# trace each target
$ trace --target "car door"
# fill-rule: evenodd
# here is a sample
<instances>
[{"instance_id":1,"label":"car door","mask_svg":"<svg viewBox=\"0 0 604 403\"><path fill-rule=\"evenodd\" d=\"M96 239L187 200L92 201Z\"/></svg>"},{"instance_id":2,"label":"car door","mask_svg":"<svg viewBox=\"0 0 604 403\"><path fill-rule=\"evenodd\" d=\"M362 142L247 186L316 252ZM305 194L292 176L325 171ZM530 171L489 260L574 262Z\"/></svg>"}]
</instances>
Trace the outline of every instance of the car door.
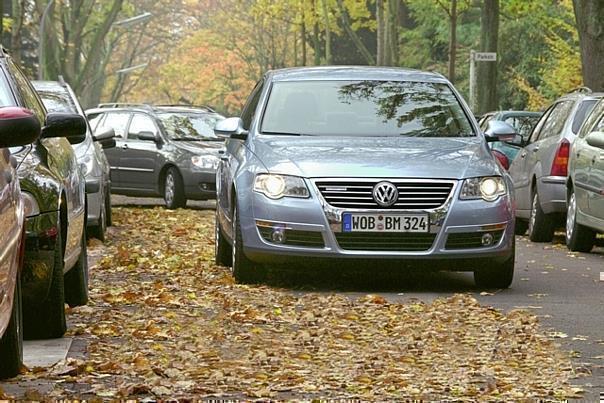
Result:
<instances>
[{"instance_id":1,"label":"car door","mask_svg":"<svg viewBox=\"0 0 604 403\"><path fill-rule=\"evenodd\" d=\"M527 141L527 145L520 151L518 156L513 160L510 166L509 171L513 181L515 191L516 207L518 215L527 219L531 204L531 179L532 171L529 171L530 165L533 161L534 152L535 145L541 136L543 129L549 120L550 114L554 107L553 105L546 111L541 119L536 125Z\"/></svg>"},{"instance_id":2,"label":"car door","mask_svg":"<svg viewBox=\"0 0 604 403\"><path fill-rule=\"evenodd\" d=\"M99 122L96 125L95 133L100 133L108 129L113 129L115 133L116 146L105 150L104 149L106 157L110 166L110 175L112 186L115 189L125 188L124 184L122 180L122 174L120 164L120 160L126 145L126 132L133 113L127 112L119 112L106 112Z\"/></svg>"},{"instance_id":3,"label":"car door","mask_svg":"<svg viewBox=\"0 0 604 403\"><path fill-rule=\"evenodd\" d=\"M19 234L19 227L17 210L18 204L16 198L18 194L18 188L16 184L17 178L16 173L11 165L9 149L0 148L0 226L2 229L0 232L0 326L2 326L2 320L7 314L10 315L10 310L3 312L1 308L5 296L12 292L13 282L15 270L14 263L18 244Z\"/></svg>"},{"instance_id":4,"label":"car door","mask_svg":"<svg viewBox=\"0 0 604 403\"><path fill-rule=\"evenodd\" d=\"M587 155L585 156L586 164L589 164L587 180L588 195L587 206L589 215L604 220L604 148L595 147L585 142L583 149ZM604 116L603 114L598 122L591 132L604 132Z\"/></svg>"},{"instance_id":5,"label":"car door","mask_svg":"<svg viewBox=\"0 0 604 403\"><path fill-rule=\"evenodd\" d=\"M158 143L153 141L139 139L139 134L144 132L151 133L157 137L159 136L159 129L151 117L142 113L134 113L128 129L120 160L120 168L121 180L124 186L131 189L138 189L148 191L152 191L157 189L159 172L157 172L157 161L159 157Z\"/></svg>"}]
</instances>

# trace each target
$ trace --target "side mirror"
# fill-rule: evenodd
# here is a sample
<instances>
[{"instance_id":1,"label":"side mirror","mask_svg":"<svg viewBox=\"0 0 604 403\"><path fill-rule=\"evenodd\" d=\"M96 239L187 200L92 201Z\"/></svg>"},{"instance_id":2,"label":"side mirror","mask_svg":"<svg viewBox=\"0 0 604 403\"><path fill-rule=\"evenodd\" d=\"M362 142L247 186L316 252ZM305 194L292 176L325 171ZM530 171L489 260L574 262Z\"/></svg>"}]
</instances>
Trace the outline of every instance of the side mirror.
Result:
<instances>
[{"instance_id":1,"label":"side mirror","mask_svg":"<svg viewBox=\"0 0 604 403\"><path fill-rule=\"evenodd\" d=\"M52 138L63 137L68 139L71 144L78 144L82 142L86 139L87 127L85 118L77 114L61 113L56 113L55 112L47 114L45 125L42 129L41 138Z\"/></svg>"},{"instance_id":2,"label":"side mirror","mask_svg":"<svg viewBox=\"0 0 604 403\"><path fill-rule=\"evenodd\" d=\"M41 130L40 122L31 110L18 107L5 107L0 109L0 148L4 148L20 146L32 143L40 136Z\"/></svg>"},{"instance_id":3,"label":"side mirror","mask_svg":"<svg viewBox=\"0 0 604 403\"><path fill-rule=\"evenodd\" d=\"M158 138L156 134L152 132L148 131L143 131L137 134L137 138L140 140L146 141L150 141L157 142Z\"/></svg>"},{"instance_id":4,"label":"side mirror","mask_svg":"<svg viewBox=\"0 0 604 403\"><path fill-rule=\"evenodd\" d=\"M248 135L248 131L244 129L243 122L241 118L234 117L225 119L217 123L214 129L214 133L219 137L224 138L230 138L243 140L247 139Z\"/></svg>"},{"instance_id":5,"label":"side mirror","mask_svg":"<svg viewBox=\"0 0 604 403\"><path fill-rule=\"evenodd\" d=\"M487 129L485 132L485 137L487 142L493 142L500 141L511 142L516 138L517 134L516 130L511 126L505 122L492 120L488 122Z\"/></svg>"},{"instance_id":6,"label":"side mirror","mask_svg":"<svg viewBox=\"0 0 604 403\"><path fill-rule=\"evenodd\" d=\"M115 133L114 129L108 128L97 134L93 136L93 140L101 145L103 149L112 148L116 146Z\"/></svg>"},{"instance_id":7,"label":"side mirror","mask_svg":"<svg viewBox=\"0 0 604 403\"><path fill-rule=\"evenodd\" d=\"M589 145L595 147L599 148L604 149L604 132L592 132L587 136L586 141Z\"/></svg>"}]
</instances>

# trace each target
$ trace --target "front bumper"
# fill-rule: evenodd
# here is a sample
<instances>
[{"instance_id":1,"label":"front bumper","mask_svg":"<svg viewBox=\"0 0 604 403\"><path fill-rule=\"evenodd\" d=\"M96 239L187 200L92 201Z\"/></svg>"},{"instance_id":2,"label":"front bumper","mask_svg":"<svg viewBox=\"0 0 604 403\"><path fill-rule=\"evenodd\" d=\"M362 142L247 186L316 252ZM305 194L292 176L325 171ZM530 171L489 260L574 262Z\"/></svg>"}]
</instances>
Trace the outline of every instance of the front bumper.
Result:
<instances>
[{"instance_id":1,"label":"front bumper","mask_svg":"<svg viewBox=\"0 0 604 403\"><path fill-rule=\"evenodd\" d=\"M429 210L397 210L396 213L428 214L430 222L429 234L422 234L423 243L428 239L425 250L351 250L348 246L342 247L342 213L358 211L336 208L326 203L311 181L306 181L312 196L308 199L285 198L278 200L271 200L256 192L249 192L239 201L244 251L247 257L256 262L269 263L282 263L295 262L299 257L325 259L386 259L417 263L432 267L442 266L451 270L468 270L478 268L466 266L470 260L481 265L506 261L513 254L514 224L512 204L509 196L503 196L493 203L480 200L459 200L460 182L455 185L448 199L442 207ZM320 233L323 242L310 247L306 246L277 244L270 239L262 229L271 226L292 230L292 234L299 234ZM495 241L488 246L476 245L465 247L450 240L456 238L472 237L475 233L478 237L487 232L495 234ZM382 210L365 210L369 212L385 212Z\"/></svg>"},{"instance_id":2,"label":"front bumper","mask_svg":"<svg viewBox=\"0 0 604 403\"><path fill-rule=\"evenodd\" d=\"M182 172L185 194L186 199L199 200L207 200L216 198L216 170L200 170L192 169L190 170L183 170Z\"/></svg>"},{"instance_id":3,"label":"front bumper","mask_svg":"<svg viewBox=\"0 0 604 403\"><path fill-rule=\"evenodd\" d=\"M60 232L60 228L56 227L59 220L59 212L50 212L27 218L25 250L24 262L21 277L23 303L30 306L43 303L47 298L51 283L55 262L55 255L56 239Z\"/></svg>"}]
</instances>

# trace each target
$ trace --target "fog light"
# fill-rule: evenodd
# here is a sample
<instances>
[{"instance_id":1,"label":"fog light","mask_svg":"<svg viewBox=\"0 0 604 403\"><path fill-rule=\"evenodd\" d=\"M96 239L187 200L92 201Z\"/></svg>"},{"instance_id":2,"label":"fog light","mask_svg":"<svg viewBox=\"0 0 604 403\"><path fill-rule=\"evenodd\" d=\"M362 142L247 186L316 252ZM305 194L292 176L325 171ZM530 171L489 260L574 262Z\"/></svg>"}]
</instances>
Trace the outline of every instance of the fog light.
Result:
<instances>
[{"instance_id":1,"label":"fog light","mask_svg":"<svg viewBox=\"0 0 604 403\"><path fill-rule=\"evenodd\" d=\"M481 240L483 246L490 246L493 244L494 238L492 234L490 233L484 233Z\"/></svg>"},{"instance_id":2,"label":"fog light","mask_svg":"<svg viewBox=\"0 0 604 403\"><path fill-rule=\"evenodd\" d=\"M285 232L284 229L280 228L274 228L272 233L271 236L272 241L276 243L283 244L286 240Z\"/></svg>"}]
</instances>

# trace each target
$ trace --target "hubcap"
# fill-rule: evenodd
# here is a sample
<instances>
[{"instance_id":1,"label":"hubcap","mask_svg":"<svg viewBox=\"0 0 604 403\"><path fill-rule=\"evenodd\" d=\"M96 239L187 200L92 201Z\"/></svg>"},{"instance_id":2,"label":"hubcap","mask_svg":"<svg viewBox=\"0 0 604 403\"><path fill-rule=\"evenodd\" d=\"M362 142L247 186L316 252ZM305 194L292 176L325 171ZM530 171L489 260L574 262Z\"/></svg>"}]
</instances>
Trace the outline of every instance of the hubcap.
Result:
<instances>
[{"instance_id":1,"label":"hubcap","mask_svg":"<svg viewBox=\"0 0 604 403\"><path fill-rule=\"evenodd\" d=\"M569 242L573 234L574 230L576 215L576 197L574 193L572 193L569 200L569 204L567 213L566 226L566 238Z\"/></svg>"},{"instance_id":2,"label":"hubcap","mask_svg":"<svg viewBox=\"0 0 604 403\"><path fill-rule=\"evenodd\" d=\"M530 218L529 223L529 232L532 233L533 231L536 219L537 210L538 204L538 198L536 193L533 198L533 200Z\"/></svg>"},{"instance_id":3,"label":"hubcap","mask_svg":"<svg viewBox=\"0 0 604 403\"><path fill-rule=\"evenodd\" d=\"M168 174L165 181L165 199L168 204L171 204L173 200L174 196L174 179L172 175L173 174Z\"/></svg>"}]
</instances>

